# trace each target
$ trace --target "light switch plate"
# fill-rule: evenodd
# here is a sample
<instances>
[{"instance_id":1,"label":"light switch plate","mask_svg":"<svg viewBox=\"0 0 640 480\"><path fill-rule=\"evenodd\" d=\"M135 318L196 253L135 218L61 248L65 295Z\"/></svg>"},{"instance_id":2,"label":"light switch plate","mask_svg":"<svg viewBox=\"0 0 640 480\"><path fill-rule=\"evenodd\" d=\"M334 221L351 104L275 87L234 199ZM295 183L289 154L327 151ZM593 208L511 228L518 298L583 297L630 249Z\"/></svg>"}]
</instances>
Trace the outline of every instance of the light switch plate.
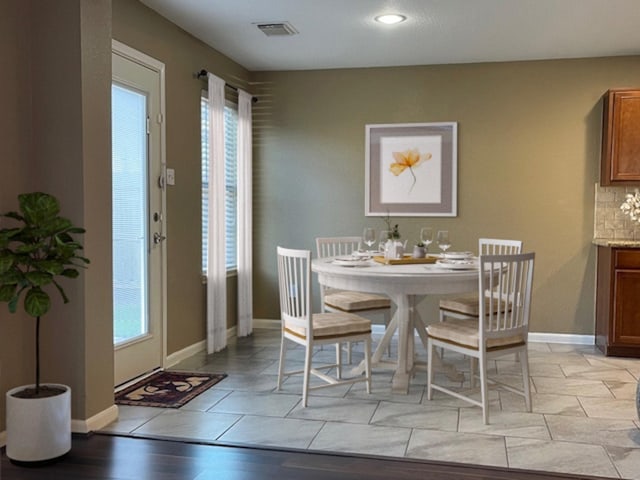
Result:
<instances>
[{"instance_id":1,"label":"light switch plate","mask_svg":"<svg viewBox=\"0 0 640 480\"><path fill-rule=\"evenodd\" d=\"M166 173L167 186L168 185L175 185L175 170L171 168L167 168Z\"/></svg>"}]
</instances>

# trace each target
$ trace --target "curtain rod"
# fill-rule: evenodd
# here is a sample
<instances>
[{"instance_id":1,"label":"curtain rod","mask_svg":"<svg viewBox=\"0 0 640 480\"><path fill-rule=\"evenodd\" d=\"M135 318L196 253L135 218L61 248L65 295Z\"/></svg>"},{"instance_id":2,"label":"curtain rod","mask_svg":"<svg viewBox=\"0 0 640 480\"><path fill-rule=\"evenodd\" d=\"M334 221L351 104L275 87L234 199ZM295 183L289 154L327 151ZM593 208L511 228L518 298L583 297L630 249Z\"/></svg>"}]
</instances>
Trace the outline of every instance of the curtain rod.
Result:
<instances>
[{"instance_id":1,"label":"curtain rod","mask_svg":"<svg viewBox=\"0 0 640 480\"><path fill-rule=\"evenodd\" d=\"M196 73L196 77L199 79L202 77L207 77L208 73L208 71L204 69L203 69ZM238 87L236 87L226 82L225 83L225 87L227 87L237 92L239 91ZM258 100L256 96L252 96L252 102L256 104Z\"/></svg>"}]
</instances>

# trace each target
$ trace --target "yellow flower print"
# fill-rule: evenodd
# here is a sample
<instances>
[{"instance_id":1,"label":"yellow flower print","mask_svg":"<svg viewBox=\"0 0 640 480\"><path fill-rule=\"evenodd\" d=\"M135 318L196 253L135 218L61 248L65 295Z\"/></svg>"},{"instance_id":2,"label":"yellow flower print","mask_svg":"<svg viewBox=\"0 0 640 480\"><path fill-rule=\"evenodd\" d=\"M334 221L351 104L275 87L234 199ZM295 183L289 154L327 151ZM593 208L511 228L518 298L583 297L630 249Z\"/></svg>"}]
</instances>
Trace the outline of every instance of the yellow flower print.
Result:
<instances>
[{"instance_id":1,"label":"yellow flower print","mask_svg":"<svg viewBox=\"0 0 640 480\"><path fill-rule=\"evenodd\" d=\"M398 176L407 168L413 177L413 182L409 191L411 191L416 182L416 178L412 168L419 165L423 161L431 160L432 154L430 153L421 154L417 148L405 150L404 152L392 152L395 162L391 163L389 170L396 176Z\"/></svg>"}]
</instances>

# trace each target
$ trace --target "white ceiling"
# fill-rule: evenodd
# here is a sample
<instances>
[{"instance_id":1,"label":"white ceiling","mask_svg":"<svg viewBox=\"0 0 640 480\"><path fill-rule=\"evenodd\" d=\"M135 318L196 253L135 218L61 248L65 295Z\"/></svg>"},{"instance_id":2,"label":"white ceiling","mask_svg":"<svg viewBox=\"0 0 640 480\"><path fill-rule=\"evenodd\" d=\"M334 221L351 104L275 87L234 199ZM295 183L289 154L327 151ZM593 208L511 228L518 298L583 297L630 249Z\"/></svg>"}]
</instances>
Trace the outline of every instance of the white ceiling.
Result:
<instances>
[{"instance_id":1,"label":"white ceiling","mask_svg":"<svg viewBox=\"0 0 640 480\"><path fill-rule=\"evenodd\" d=\"M251 71L272 70L293 70L483 62L629 55L640 54L640 0L141 0L144 4ZM289 21L299 33L293 36L266 37L254 24ZM377 24L373 19L377 15L390 12L404 14L409 20L394 26Z\"/></svg>"}]
</instances>

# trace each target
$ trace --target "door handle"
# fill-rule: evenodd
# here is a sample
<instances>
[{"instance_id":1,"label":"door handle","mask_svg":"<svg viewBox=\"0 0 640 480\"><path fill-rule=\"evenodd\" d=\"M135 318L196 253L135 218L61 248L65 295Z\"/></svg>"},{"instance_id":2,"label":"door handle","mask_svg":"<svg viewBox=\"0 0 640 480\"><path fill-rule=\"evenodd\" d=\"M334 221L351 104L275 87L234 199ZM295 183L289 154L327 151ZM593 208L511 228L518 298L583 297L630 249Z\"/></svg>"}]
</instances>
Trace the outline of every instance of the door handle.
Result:
<instances>
[{"instance_id":1,"label":"door handle","mask_svg":"<svg viewBox=\"0 0 640 480\"><path fill-rule=\"evenodd\" d=\"M158 244L166 239L166 236L161 235L159 232L154 232L153 236L153 240L154 244Z\"/></svg>"}]
</instances>

